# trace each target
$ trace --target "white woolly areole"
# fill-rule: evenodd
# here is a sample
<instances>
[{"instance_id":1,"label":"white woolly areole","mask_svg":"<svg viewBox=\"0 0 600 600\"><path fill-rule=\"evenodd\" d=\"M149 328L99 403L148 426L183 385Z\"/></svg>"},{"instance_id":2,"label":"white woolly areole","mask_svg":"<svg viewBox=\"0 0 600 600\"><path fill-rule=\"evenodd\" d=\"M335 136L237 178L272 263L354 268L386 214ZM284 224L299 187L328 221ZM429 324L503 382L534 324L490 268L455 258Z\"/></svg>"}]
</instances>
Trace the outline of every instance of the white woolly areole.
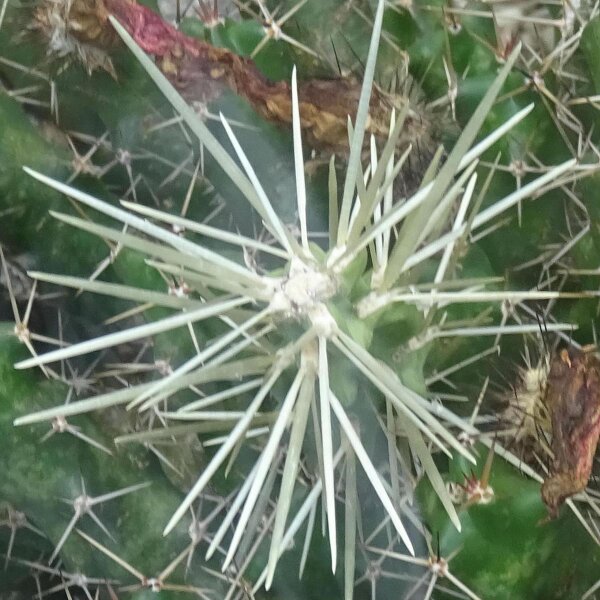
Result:
<instances>
[{"instance_id":1,"label":"white woolly areole","mask_svg":"<svg viewBox=\"0 0 600 600\"><path fill-rule=\"evenodd\" d=\"M270 304L271 310L295 317L309 316L314 313L318 307L335 293L337 285L331 275L316 268L294 257L290 265L289 275L281 280L279 286L275 289Z\"/></svg>"},{"instance_id":2,"label":"white woolly areole","mask_svg":"<svg viewBox=\"0 0 600 600\"><path fill-rule=\"evenodd\" d=\"M550 366L548 360L542 359L537 366L522 370L520 384L516 389L509 406L504 413L503 418L516 427L515 437L519 441L538 438L538 430L546 424L548 419L546 408L544 403Z\"/></svg>"},{"instance_id":3,"label":"white woolly areole","mask_svg":"<svg viewBox=\"0 0 600 600\"><path fill-rule=\"evenodd\" d=\"M309 318L318 335L328 338L332 336L337 331L337 324L327 307L323 304L319 304L309 314Z\"/></svg>"}]
</instances>

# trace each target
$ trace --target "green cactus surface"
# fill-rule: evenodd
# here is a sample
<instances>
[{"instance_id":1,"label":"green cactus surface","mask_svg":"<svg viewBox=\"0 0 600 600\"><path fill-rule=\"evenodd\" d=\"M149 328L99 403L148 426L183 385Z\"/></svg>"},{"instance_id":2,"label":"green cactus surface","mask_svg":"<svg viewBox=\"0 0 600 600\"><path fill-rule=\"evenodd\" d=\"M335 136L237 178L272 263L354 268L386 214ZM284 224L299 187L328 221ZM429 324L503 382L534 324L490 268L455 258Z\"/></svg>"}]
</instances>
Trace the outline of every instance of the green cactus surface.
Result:
<instances>
[{"instance_id":1,"label":"green cactus surface","mask_svg":"<svg viewBox=\"0 0 600 600\"><path fill-rule=\"evenodd\" d=\"M600 471L595 460L600 424L600 376L593 360L577 372L572 352L596 353L600 248L598 221L600 22L598 7L588 2L504 2L397 0L253 0L249 2L94 0L0 0L0 599L59 598L97 600L170 598L388 600L395 599L572 600L600 598ZM549 499L543 482L561 476L567 491Z\"/></svg>"}]
</instances>

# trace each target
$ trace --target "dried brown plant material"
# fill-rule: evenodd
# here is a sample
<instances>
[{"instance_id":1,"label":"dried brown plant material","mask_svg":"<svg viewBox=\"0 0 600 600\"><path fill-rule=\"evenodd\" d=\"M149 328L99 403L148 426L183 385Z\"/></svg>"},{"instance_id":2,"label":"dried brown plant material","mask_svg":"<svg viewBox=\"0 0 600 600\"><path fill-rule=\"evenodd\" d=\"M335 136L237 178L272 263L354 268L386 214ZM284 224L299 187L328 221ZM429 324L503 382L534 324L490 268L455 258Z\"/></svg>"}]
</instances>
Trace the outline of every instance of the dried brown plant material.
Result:
<instances>
[{"instance_id":1,"label":"dried brown plant material","mask_svg":"<svg viewBox=\"0 0 600 600\"><path fill-rule=\"evenodd\" d=\"M113 65L107 50L119 42L118 36L112 27L107 26L109 14L102 0L45 0L35 7L32 29L42 32L48 40L48 53L61 57L76 58L83 64L90 73L97 69L104 69L116 77Z\"/></svg>"},{"instance_id":2,"label":"dried brown plant material","mask_svg":"<svg viewBox=\"0 0 600 600\"><path fill-rule=\"evenodd\" d=\"M548 508L550 517L557 517L559 508L566 499L585 489L589 480L600 433L600 360L596 354L570 348L563 350L552 360L548 380L546 403L551 416L552 432L552 451L554 455L549 474L542 486L542 499Z\"/></svg>"},{"instance_id":3,"label":"dried brown plant material","mask_svg":"<svg viewBox=\"0 0 600 600\"><path fill-rule=\"evenodd\" d=\"M42 0L35 14L35 27L43 31L51 41L60 38L63 42L63 54L71 45L90 70L100 66L112 72L112 65L106 53L116 42L116 35L108 19L109 14L114 15L143 50L154 57L158 66L188 102L206 103L217 99L224 90L229 90L246 99L258 113L270 121L282 124L291 124L291 91L288 81L272 82L265 77L250 58L239 56L226 49L214 47L206 42L184 35L149 9L130 0ZM299 84L300 115L305 139L316 148L345 153L348 145L347 118L356 114L361 86L356 79L338 78L327 80L309 80ZM408 100L404 97L385 94L373 88L367 132L384 139L388 133L389 117L392 107L401 108ZM421 147L428 147L424 139L430 127L423 116L414 111L409 111L400 145L406 146L407 142L419 141ZM94 55L93 50L104 54Z\"/></svg>"}]
</instances>

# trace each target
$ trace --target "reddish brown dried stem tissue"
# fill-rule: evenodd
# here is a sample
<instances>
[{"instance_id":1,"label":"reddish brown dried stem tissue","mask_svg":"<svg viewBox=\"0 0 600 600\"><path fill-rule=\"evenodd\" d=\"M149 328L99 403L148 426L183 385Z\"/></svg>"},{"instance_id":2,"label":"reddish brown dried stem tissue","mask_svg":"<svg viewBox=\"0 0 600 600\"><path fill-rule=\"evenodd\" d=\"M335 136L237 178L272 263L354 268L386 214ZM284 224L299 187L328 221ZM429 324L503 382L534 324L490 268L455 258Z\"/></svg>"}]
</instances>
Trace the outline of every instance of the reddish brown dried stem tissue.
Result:
<instances>
[{"instance_id":1,"label":"reddish brown dried stem tissue","mask_svg":"<svg viewBox=\"0 0 600 600\"><path fill-rule=\"evenodd\" d=\"M69 34L88 46L107 48L120 42L108 19L110 14L114 15L143 50L155 57L158 66L188 102L198 101L204 103L216 99L226 88L245 98L267 120L291 124L291 95L289 82L272 82L261 74L252 60L237 55L226 49L218 48L200 40L186 36L149 9L130 0L71 0L67 14L62 16ZM339 78L328 80L310 80L300 84L299 91L301 121L307 140L316 147L343 150L347 148L347 118L356 114L361 85L356 80ZM368 131L379 137L387 136L391 104L402 104L405 100L388 96L374 90L371 99ZM412 113L405 124L406 136L412 139L419 138L426 129L422 118ZM42 2L37 14L39 29L48 29L49 11L55 10L52 0Z\"/></svg>"},{"instance_id":2,"label":"reddish brown dried stem tissue","mask_svg":"<svg viewBox=\"0 0 600 600\"><path fill-rule=\"evenodd\" d=\"M546 401L551 417L552 429L552 449L554 456L549 475L544 482L542 488L542 497L551 517L557 516L559 508L566 499L585 489L589 480L600 433L600 361L596 355L571 348L563 350L552 362L549 374Z\"/></svg>"}]
</instances>

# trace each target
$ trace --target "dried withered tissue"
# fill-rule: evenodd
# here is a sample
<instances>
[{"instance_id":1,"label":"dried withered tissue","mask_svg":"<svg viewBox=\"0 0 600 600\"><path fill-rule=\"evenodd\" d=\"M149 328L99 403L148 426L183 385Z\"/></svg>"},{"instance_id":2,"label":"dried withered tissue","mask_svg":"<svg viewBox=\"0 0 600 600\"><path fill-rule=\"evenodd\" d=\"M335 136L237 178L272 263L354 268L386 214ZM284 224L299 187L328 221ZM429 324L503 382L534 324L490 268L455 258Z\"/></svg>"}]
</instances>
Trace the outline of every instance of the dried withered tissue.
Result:
<instances>
[{"instance_id":1,"label":"dried withered tissue","mask_svg":"<svg viewBox=\"0 0 600 600\"><path fill-rule=\"evenodd\" d=\"M550 518L556 517L560 507L566 499L585 489L589 480L600 433L600 360L597 355L570 347L561 351L552 361L548 378L547 392L545 401L551 417L553 458L549 473L542 486L542 498L548 509Z\"/></svg>"},{"instance_id":2,"label":"dried withered tissue","mask_svg":"<svg viewBox=\"0 0 600 600\"><path fill-rule=\"evenodd\" d=\"M107 18L112 14L143 50L154 57L159 68L188 102L212 103L226 89L246 99L254 109L266 119L277 124L288 125L292 122L291 90L288 81L271 81L260 72L253 60L184 34L151 10L133 0L71 0L67 2L52 0L38 0L32 27L47 37L49 52L65 56L75 53L90 72L102 67L117 77L108 52L121 41ZM301 81L298 86L299 108L304 139L315 148L345 154L348 150L347 116L356 114L362 83L356 79L334 78ZM409 102L409 98L384 93L374 86L371 96L367 132L385 143L388 133L391 107L399 109ZM413 142L426 149L431 145L429 120L417 106L411 105L398 143L402 148Z\"/></svg>"}]
</instances>

